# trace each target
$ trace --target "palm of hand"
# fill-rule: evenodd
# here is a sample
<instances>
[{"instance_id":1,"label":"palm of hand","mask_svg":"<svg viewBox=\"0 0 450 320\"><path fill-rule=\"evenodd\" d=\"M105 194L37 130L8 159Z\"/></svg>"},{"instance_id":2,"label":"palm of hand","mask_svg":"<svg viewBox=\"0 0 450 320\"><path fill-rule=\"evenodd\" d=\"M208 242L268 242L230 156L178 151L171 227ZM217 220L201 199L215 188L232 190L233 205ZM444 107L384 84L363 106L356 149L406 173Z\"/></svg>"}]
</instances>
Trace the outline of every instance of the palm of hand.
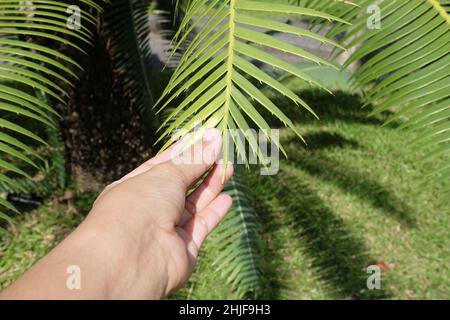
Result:
<instances>
[{"instance_id":1,"label":"palm of hand","mask_svg":"<svg viewBox=\"0 0 450 320\"><path fill-rule=\"evenodd\" d=\"M171 159L171 149L150 160L120 180L107 187L97 201L94 207L100 207L105 204L112 208L108 211L125 212L131 214L120 219L132 230L126 233L134 234L133 245L129 250L135 250L135 263L138 267L137 273L151 277L155 276L154 272L167 279L164 295L177 288L183 284L191 273L195 265L199 249L206 237L222 219L231 206L231 198L227 195L221 193L223 188L222 177L222 164L213 165L207 161L197 164L175 164ZM220 151L221 141L219 133L213 130L214 137L207 142L203 152L211 152L215 155L209 159L216 159ZM193 193L186 198L186 194L189 189L210 167L211 169L206 179ZM152 272L146 269L152 264L156 254L163 263L156 266ZM225 182L230 178L233 172L233 167L228 164L225 178ZM129 209L129 199L126 208L122 208L124 198L131 199L134 207ZM136 247L145 249L136 250Z\"/></svg>"}]
</instances>

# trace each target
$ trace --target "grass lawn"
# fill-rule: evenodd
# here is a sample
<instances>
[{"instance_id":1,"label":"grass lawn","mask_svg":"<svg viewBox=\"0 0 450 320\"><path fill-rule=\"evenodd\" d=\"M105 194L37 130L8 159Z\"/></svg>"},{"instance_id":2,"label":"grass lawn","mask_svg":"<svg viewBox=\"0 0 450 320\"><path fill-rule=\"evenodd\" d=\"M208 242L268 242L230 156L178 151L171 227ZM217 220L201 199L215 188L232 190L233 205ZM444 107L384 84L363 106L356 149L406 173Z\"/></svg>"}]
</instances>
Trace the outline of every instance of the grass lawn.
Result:
<instances>
[{"instance_id":1,"label":"grass lawn","mask_svg":"<svg viewBox=\"0 0 450 320\"><path fill-rule=\"evenodd\" d=\"M265 281L263 298L286 299L373 298L450 298L450 245L448 184L424 184L422 177L425 166L416 163L421 155L411 151L407 143L415 135L395 130L394 126L381 127L383 116L369 118L366 110L361 110L358 97L342 93L331 96L313 92L302 94L322 118L319 122L302 113L295 112L294 107L285 100L278 101L280 105L295 121L308 142L307 148L290 132L283 129L281 139L290 158L281 161L279 174L268 177L260 176L257 167L245 173L260 218L259 229L262 239L262 267ZM4 287L41 256L82 219L91 197L85 195L76 202L79 214L67 213L67 205L49 202L36 211L24 215L13 229L0 240L0 288ZM233 298L233 292L212 266L218 250L207 244L201 254L197 270L188 284L170 298L208 299L213 298ZM366 268L376 263L382 267L382 289L371 291L366 289ZM424 165L432 167L437 164L431 162Z\"/></svg>"}]
</instances>

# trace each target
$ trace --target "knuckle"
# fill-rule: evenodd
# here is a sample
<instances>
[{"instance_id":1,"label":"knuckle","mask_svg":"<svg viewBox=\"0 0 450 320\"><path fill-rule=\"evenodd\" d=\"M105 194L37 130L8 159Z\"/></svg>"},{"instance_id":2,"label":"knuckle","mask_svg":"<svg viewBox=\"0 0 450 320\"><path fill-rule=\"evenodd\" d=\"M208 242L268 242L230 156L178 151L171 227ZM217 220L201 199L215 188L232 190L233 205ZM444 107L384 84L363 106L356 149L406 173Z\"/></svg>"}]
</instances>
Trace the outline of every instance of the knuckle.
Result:
<instances>
[{"instance_id":1,"label":"knuckle","mask_svg":"<svg viewBox=\"0 0 450 320\"><path fill-rule=\"evenodd\" d=\"M188 184L187 183L188 178L184 170L179 166L174 164L169 161L158 165L153 168L156 174L156 172L157 172L162 175L166 178L175 179L173 180L182 181L184 184Z\"/></svg>"}]
</instances>

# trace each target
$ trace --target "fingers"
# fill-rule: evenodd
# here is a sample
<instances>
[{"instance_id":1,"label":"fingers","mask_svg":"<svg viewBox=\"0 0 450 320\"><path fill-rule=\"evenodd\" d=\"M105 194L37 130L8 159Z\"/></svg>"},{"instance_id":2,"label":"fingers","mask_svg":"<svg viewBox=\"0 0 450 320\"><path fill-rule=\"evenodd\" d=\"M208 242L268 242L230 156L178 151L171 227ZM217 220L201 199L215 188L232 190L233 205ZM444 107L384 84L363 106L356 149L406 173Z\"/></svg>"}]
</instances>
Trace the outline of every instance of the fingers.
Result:
<instances>
[{"instance_id":1,"label":"fingers","mask_svg":"<svg viewBox=\"0 0 450 320\"><path fill-rule=\"evenodd\" d=\"M219 224L230 209L232 205L232 200L230 196L225 194L220 194L205 208L199 212L188 222L184 228L185 231L188 236L185 240L187 243L187 247L191 252L189 253L196 257L199 249L209 233Z\"/></svg>"},{"instance_id":2,"label":"fingers","mask_svg":"<svg viewBox=\"0 0 450 320\"><path fill-rule=\"evenodd\" d=\"M168 170L168 173L172 175L181 181L187 189L197 181L218 159L221 153L222 141L222 137L220 131L216 129L207 129L204 134L202 139L185 150L186 144L182 144L177 147L179 149L172 152L173 156L170 160L163 163L159 166L159 170ZM190 141L186 141L188 144Z\"/></svg>"},{"instance_id":3,"label":"fingers","mask_svg":"<svg viewBox=\"0 0 450 320\"><path fill-rule=\"evenodd\" d=\"M204 182L199 186L197 190L192 193L186 200L186 209L179 223L180 226L184 226L192 217L196 212L199 212L205 208L222 192L224 185L226 185L233 174L234 170L233 164L228 163L225 176L225 180L222 184L223 162L219 162L221 163L216 164L208 175Z\"/></svg>"}]
</instances>

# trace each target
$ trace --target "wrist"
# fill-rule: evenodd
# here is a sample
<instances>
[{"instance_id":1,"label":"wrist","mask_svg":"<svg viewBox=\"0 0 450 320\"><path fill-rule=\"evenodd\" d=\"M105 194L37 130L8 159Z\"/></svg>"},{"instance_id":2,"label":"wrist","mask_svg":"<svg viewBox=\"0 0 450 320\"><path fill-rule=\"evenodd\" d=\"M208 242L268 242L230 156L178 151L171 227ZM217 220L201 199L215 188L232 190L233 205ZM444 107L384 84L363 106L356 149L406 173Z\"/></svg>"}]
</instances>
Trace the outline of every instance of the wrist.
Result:
<instances>
[{"instance_id":1,"label":"wrist","mask_svg":"<svg viewBox=\"0 0 450 320\"><path fill-rule=\"evenodd\" d=\"M113 213L108 213L106 218L104 212L93 210L80 228L79 235L90 243L88 247L96 253L95 260L101 260L107 266L106 273L99 275L109 299L160 299L169 292L167 259L163 258L167 255L159 244L157 235L158 231L153 224L143 224L129 216L124 219L125 215L117 216Z\"/></svg>"}]
</instances>

